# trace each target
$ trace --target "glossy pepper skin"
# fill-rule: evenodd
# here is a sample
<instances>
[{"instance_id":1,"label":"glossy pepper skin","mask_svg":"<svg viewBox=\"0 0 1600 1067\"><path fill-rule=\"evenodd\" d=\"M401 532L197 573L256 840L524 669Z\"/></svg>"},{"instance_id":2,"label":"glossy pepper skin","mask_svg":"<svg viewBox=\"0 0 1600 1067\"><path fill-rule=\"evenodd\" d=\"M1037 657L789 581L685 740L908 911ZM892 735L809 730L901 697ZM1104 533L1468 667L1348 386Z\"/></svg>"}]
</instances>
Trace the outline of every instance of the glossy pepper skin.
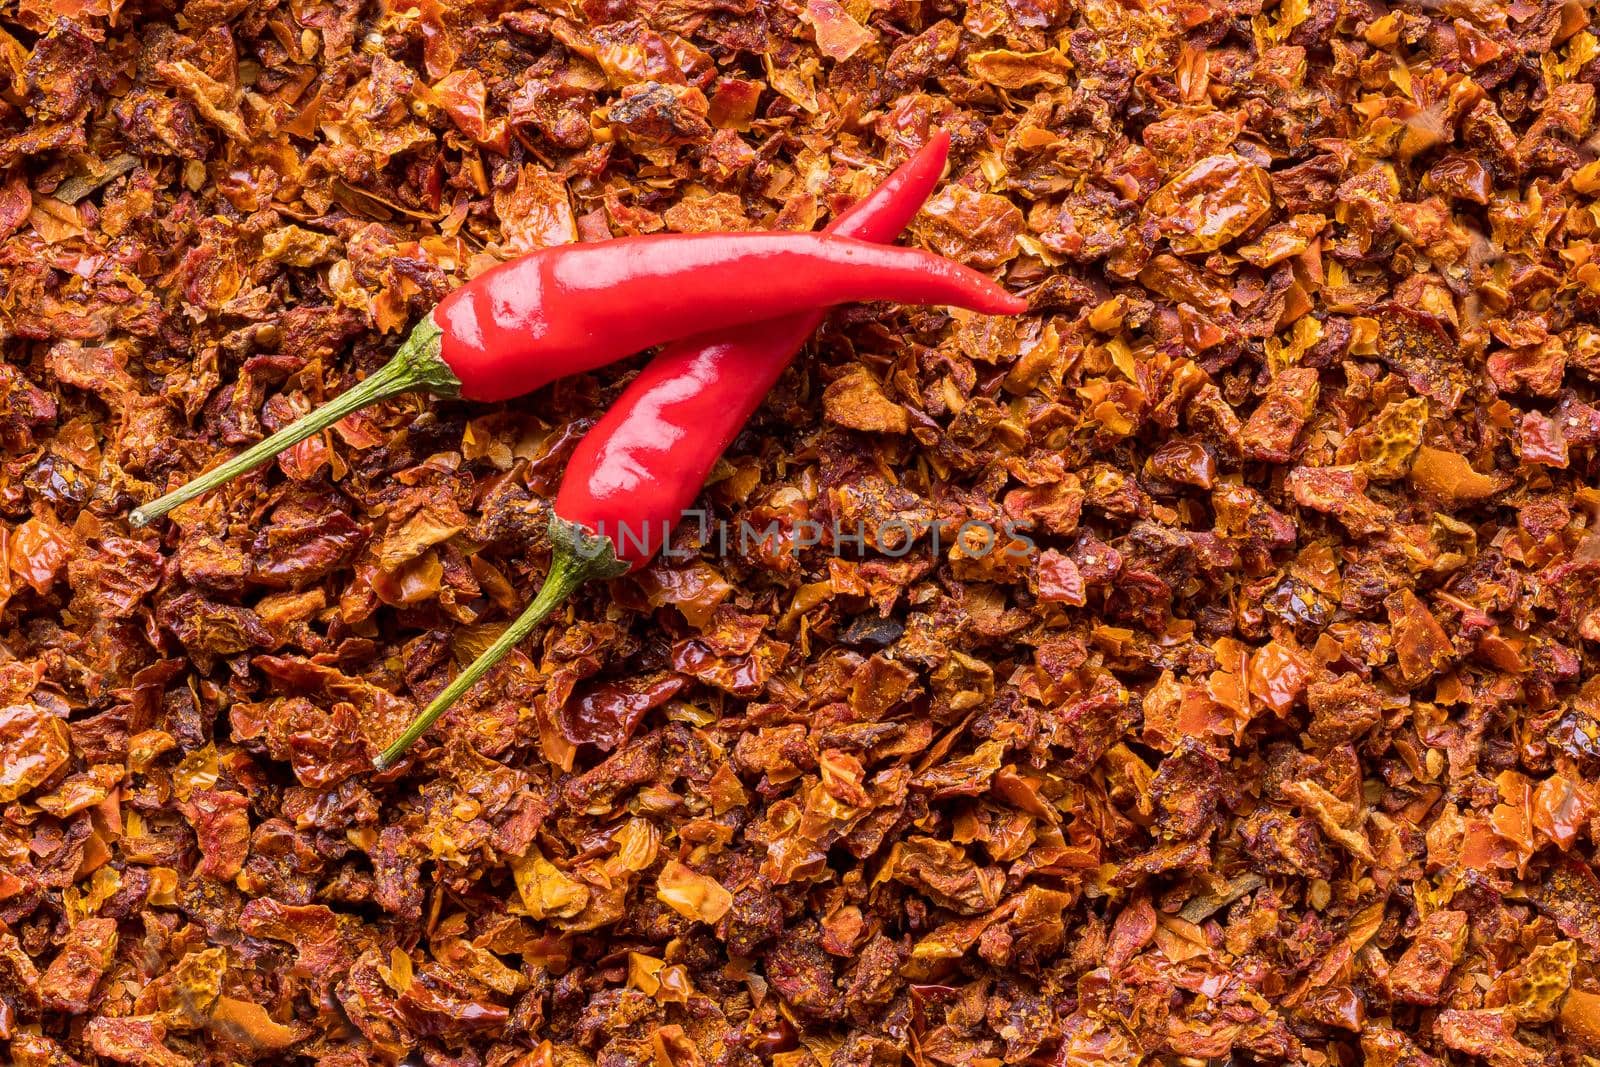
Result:
<instances>
[{"instance_id":1,"label":"glossy pepper skin","mask_svg":"<svg viewBox=\"0 0 1600 1067\"><path fill-rule=\"evenodd\" d=\"M375 761L379 770L389 767L447 710L577 588L588 580L614 577L641 566L659 550L684 509L699 492L710 469L825 314L815 309L798 315L692 337L662 350L581 442L569 463L553 506L549 529L553 550L545 583L523 614L449 684ZM833 223L830 230L873 240L890 241L914 217L938 180L948 151L948 137L939 133L872 193Z\"/></svg>"},{"instance_id":2,"label":"glossy pepper skin","mask_svg":"<svg viewBox=\"0 0 1600 1067\"><path fill-rule=\"evenodd\" d=\"M822 233L749 232L655 235L546 249L495 267L453 292L417 325L389 363L356 386L225 463L130 514L130 523L140 525L258 465L369 403L416 388L479 401L496 401L526 393L561 377L596 368L653 345L705 331L736 326L839 303L868 300L955 305L990 313L1019 313L1026 305L986 276L924 251L882 246Z\"/></svg>"},{"instance_id":3,"label":"glossy pepper skin","mask_svg":"<svg viewBox=\"0 0 1600 1067\"><path fill-rule=\"evenodd\" d=\"M825 316L826 308L682 340L664 347L578 444L569 462L552 508L555 515L610 540L617 558L636 569L646 564L663 546L677 522L702 489L712 469ZM949 136L940 131L871 194L832 222L826 232L873 242L891 242L915 216L940 177L948 154Z\"/></svg>"},{"instance_id":4,"label":"glossy pepper skin","mask_svg":"<svg viewBox=\"0 0 1600 1067\"><path fill-rule=\"evenodd\" d=\"M444 299L432 314L441 331L439 355L458 379L460 397L490 402L520 395L562 376L598 367L663 341L848 302L878 300L922 304L953 304L988 313L1015 313L1025 306L986 276L922 250L879 245L828 233L752 232L629 237L599 243L565 246L494 267Z\"/></svg>"}]
</instances>

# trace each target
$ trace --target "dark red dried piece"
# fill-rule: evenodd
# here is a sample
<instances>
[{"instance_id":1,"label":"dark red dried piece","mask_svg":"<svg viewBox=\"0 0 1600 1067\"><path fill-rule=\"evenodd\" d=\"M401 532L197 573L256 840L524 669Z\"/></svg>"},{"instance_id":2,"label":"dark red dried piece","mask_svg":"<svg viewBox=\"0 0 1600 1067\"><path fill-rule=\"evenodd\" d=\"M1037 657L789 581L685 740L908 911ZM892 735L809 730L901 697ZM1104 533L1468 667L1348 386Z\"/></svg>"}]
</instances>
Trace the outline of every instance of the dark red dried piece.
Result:
<instances>
[{"instance_id":1,"label":"dark red dried piece","mask_svg":"<svg viewBox=\"0 0 1600 1067\"><path fill-rule=\"evenodd\" d=\"M1387 303L1372 309L1378 324L1377 356L1405 378L1413 390L1435 402L1438 411L1448 413L1458 406L1466 391L1466 381L1459 349L1437 318L1424 312L1394 303Z\"/></svg>"},{"instance_id":2,"label":"dark red dried piece","mask_svg":"<svg viewBox=\"0 0 1600 1067\"><path fill-rule=\"evenodd\" d=\"M110 918L86 918L77 923L68 933L67 940L39 980L39 992L47 1008L56 1011L81 1014L89 1010L92 993L110 964L118 943L117 924Z\"/></svg>"},{"instance_id":3,"label":"dark red dried piece","mask_svg":"<svg viewBox=\"0 0 1600 1067\"><path fill-rule=\"evenodd\" d=\"M684 689L687 681L675 675L667 674L651 679L638 679L623 683L603 683L565 702L560 713L561 728L564 736L573 744L591 744L603 751L610 751L625 743L635 732L640 722L649 711L660 706Z\"/></svg>"}]
</instances>

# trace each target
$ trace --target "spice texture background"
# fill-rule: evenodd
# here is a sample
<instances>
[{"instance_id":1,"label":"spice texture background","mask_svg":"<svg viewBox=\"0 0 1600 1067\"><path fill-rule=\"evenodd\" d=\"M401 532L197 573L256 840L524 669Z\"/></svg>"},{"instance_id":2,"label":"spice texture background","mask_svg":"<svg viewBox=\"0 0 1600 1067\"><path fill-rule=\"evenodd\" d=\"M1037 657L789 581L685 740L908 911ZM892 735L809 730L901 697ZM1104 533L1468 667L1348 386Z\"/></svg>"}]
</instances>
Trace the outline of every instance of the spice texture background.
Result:
<instances>
[{"instance_id":1,"label":"spice texture background","mask_svg":"<svg viewBox=\"0 0 1600 1067\"><path fill-rule=\"evenodd\" d=\"M12 1064L422 1063L447 1067L814 1067L1170 1062L1575 1064L1600 1041L1600 884L1592 869L1600 764L1600 536L1596 94L1600 41L1582 4L1225 0L1132 6L1099 0L596 0L548 4L23 0L0 13L0 518L0 1045ZM998 276L1034 308L1015 321L868 305L835 312L722 463L703 499L718 519L786 530L808 520L872 534L879 547L679 544L680 556L585 593L389 773L369 760L521 608L544 572L544 504L576 442L640 360L496 408L402 397L360 414L152 529L130 531L125 513L381 366L413 319L478 270L541 245L657 231L819 227L866 192L935 128L952 134L952 174L911 229L912 242ZM955 536L966 522L1028 524L1017 552ZM902 551L898 532L928 523L943 533Z\"/></svg>"}]
</instances>

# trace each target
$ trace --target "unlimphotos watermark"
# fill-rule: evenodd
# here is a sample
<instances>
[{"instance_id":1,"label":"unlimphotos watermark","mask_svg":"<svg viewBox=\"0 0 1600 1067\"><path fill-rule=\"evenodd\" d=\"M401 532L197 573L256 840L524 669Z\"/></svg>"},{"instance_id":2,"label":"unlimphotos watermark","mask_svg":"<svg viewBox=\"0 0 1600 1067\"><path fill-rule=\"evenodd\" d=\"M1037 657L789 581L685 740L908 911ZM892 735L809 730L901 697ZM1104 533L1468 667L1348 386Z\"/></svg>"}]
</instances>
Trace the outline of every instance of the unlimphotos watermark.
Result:
<instances>
[{"instance_id":1,"label":"unlimphotos watermark","mask_svg":"<svg viewBox=\"0 0 1600 1067\"><path fill-rule=\"evenodd\" d=\"M823 522L808 518L771 520L760 526L746 519L722 520L701 509L685 510L678 523L616 523L594 531L614 544L620 554L648 553L653 546L661 546L659 554L668 559L690 560L709 550L719 556L794 555L816 549L841 557L874 553L892 558L904 558L920 548L938 558L951 548L968 558L983 559L997 552L1014 559L1030 559L1037 546L1027 533L1032 527L1031 522L1006 519L995 522L979 519L944 523L893 517L877 523L832 521ZM686 528L698 532L673 544L673 531Z\"/></svg>"}]
</instances>

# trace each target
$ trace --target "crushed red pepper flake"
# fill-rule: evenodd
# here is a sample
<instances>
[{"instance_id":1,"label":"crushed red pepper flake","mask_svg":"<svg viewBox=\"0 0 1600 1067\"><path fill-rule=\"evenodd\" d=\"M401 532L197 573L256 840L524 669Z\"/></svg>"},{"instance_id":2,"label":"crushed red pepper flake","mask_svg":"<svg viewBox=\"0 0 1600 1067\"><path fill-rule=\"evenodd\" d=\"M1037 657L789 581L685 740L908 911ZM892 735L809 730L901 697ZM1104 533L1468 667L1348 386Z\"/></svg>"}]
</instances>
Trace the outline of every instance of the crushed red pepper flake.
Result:
<instances>
[{"instance_id":1,"label":"crushed red pepper flake","mask_svg":"<svg viewBox=\"0 0 1600 1067\"><path fill-rule=\"evenodd\" d=\"M1600 162L1593 159L1600 28L1582 4L1078 3L476 6L472 4L23 2L0 20L8 86L0 128L0 443L0 1056L20 1065L245 1062L847 1067L1224 1062L1528 1065L1573 1061L1600 1045L1600 884L1592 868L1600 803L1600 540L1600 329ZM359 414L152 530L129 532L124 514L381 366L407 325L461 281L528 249L637 233L823 225L937 128L952 134L952 168L908 239L1003 278L1034 310L1013 321L877 306L836 311L731 450L666 557L579 600L440 723L400 768L375 776L370 756L509 620L544 573L543 503L574 443L627 379L624 365L491 410L406 396Z\"/></svg>"}]
</instances>

